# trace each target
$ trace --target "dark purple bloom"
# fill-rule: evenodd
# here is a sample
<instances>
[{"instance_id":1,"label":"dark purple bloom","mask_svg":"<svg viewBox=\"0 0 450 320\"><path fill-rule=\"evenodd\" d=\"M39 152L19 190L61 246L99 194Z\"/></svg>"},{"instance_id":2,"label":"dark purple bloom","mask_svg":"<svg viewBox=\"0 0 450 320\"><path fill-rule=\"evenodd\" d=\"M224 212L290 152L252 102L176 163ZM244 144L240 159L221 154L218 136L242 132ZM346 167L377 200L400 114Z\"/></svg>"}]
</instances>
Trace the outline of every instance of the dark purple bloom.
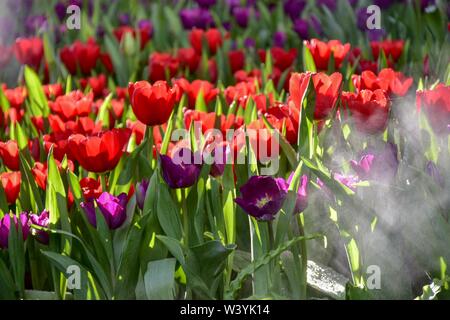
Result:
<instances>
[{"instance_id":1,"label":"dark purple bloom","mask_svg":"<svg viewBox=\"0 0 450 320\"><path fill-rule=\"evenodd\" d=\"M151 21L146 19L143 19L138 21L138 29L141 30L149 30L149 33L151 37L153 33L153 25Z\"/></svg>"},{"instance_id":2,"label":"dark purple bloom","mask_svg":"<svg viewBox=\"0 0 450 320\"><path fill-rule=\"evenodd\" d=\"M306 5L306 1L304 0L286 0L283 7L286 14L289 15L292 20L299 18L299 17L303 11Z\"/></svg>"},{"instance_id":3,"label":"dark purple bloom","mask_svg":"<svg viewBox=\"0 0 450 320\"><path fill-rule=\"evenodd\" d=\"M336 10L336 0L317 0L317 6L324 6L328 8L328 9L332 11Z\"/></svg>"},{"instance_id":4,"label":"dark purple bloom","mask_svg":"<svg viewBox=\"0 0 450 320\"><path fill-rule=\"evenodd\" d=\"M385 9L391 6L395 1L396 0L374 0L374 4L379 6L381 9Z\"/></svg>"},{"instance_id":5,"label":"dark purple bloom","mask_svg":"<svg viewBox=\"0 0 450 320\"><path fill-rule=\"evenodd\" d=\"M315 32L319 35L322 34L323 30L319 19L316 16L312 15L310 17L310 24Z\"/></svg>"},{"instance_id":6,"label":"dark purple bloom","mask_svg":"<svg viewBox=\"0 0 450 320\"><path fill-rule=\"evenodd\" d=\"M256 44L255 40L249 37L244 40L244 46L247 48L253 48L257 45Z\"/></svg>"},{"instance_id":7,"label":"dark purple bloom","mask_svg":"<svg viewBox=\"0 0 450 320\"><path fill-rule=\"evenodd\" d=\"M294 21L294 24L293 28L294 30L298 35L301 39L308 39L309 37L309 25L307 21L299 18Z\"/></svg>"},{"instance_id":8,"label":"dark purple bloom","mask_svg":"<svg viewBox=\"0 0 450 320\"><path fill-rule=\"evenodd\" d=\"M30 214L29 219L30 223L37 226L48 228L50 222L49 217L49 212L45 209L40 215L34 214ZM48 232L45 231L32 228L32 233L38 241L42 243L43 244L48 244L49 242L49 236Z\"/></svg>"},{"instance_id":9,"label":"dark purple bloom","mask_svg":"<svg viewBox=\"0 0 450 320\"><path fill-rule=\"evenodd\" d=\"M233 10L233 15L236 21L236 22L240 27L245 28L248 26L248 23L251 12L252 9L247 7L235 7Z\"/></svg>"},{"instance_id":10,"label":"dark purple bloom","mask_svg":"<svg viewBox=\"0 0 450 320\"><path fill-rule=\"evenodd\" d=\"M239 7L241 3L241 0L227 0L225 1L227 5L229 8L229 12L232 13L235 7Z\"/></svg>"},{"instance_id":11,"label":"dark purple bloom","mask_svg":"<svg viewBox=\"0 0 450 320\"><path fill-rule=\"evenodd\" d=\"M97 226L95 204L96 203L101 213L104 217L108 227L112 230L119 228L125 222L126 218L126 207L128 200L127 194L123 193L116 197L112 195L107 192L103 192L95 201L92 199L81 203L81 206L84 210L88 219L89 223L95 227Z\"/></svg>"},{"instance_id":12,"label":"dark purple bloom","mask_svg":"<svg viewBox=\"0 0 450 320\"><path fill-rule=\"evenodd\" d=\"M166 155L160 155L160 160L163 178L169 186L172 189L190 187L196 183L200 174L202 163L201 165L202 160L197 159L202 156L198 153L194 154L189 148L179 148L173 153L172 158Z\"/></svg>"},{"instance_id":13,"label":"dark purple bloom","mask_svg":"<svg viewBox=\"0 0 450 320\"><path fill-rule=\"evenodd\" d=\"M283 178L275 178L268 176L252 176L240 189L241 197L235 199L235 202L248 214L254 217L258 220L267 221L273 220L275 216L282 207L288 191L288 186L286 182Z\"/></svg>"},{"instance_id":14,"label":"dark purple bloom","mask_svg":"<svg viewBox=\"0 0 450 320\"><path fill-rule=\"evenodd\" d=\"M439 169L436 164L432 161L428 161L425 168L426 172L434 181L437 184L441 187L443 188L445 184L444 178L441 173Z\"/></svg>"},{"instance_id":15,"label":"dark purple bloom","mask_svg":"<svg viewBox=\"0 0 450 320\"><path fill-rule=\"evenodd\" d=\"M205 29L213 25L213 19L209 11L205 9L197 8L190 8L192 9L185 8L180 11L179 15L184 28L187 29L191 29L195 27L198 28Z\"/></svg>"},{"instance_id":16,"label":"dark purple bloom","mask_svg":"<svg viewBox=\"0 0 450 320\"><path fill-rule=\"evenodd\" d=\"M386 32L382 29L370 29L372 30L367 30L367 34L369 41L379 41L385 36Z\"/></svg>"},{"instance_id":17,"label":"dark purple bloom","mask_svg":"<svg viewBox=\"0 0 450 320\"><path fill-rule=\"evenodd\" d=\"M354 160L350 161L351 166L358 175L360 179L369 180L375 180L385 182L391 181L396 175L398 168L397 149L396 145L392 143L388 143L380 150L374 150L368 149L363 152L359 161Z\"/></svg>"},{"instance_id":18,"label":"dark purple bloom","mask_svg":"<svg viewBox=\"0 0 450 320\"><path fill-rule=\"evenodd\" d=\"M217 177L222 175L224 171L225 167L225 166L230 155L230 149L228 145L224 144L220 144L212 148L210 154L212 161L210 170L210 174L214 177Z\"/></svg>"},{"instance_id":19,"label":"dark purple bloom","mask_svg":"<svg viewBox=\"0 0 450 320\"><path fill-rule=\"evenodd\" d=\"M367 13L367 9L368 8L365 7L357 9L356 13L357 23L358 28L363 31L367 30L367 19L369 18L369 14Z\"/></svg>"},{"instance_id":20,"label":"dark purple bloom","mask_svg":"<svg viewBox=\"0 0 450 320\"><path fill-rule=\"evenodd\" d=\"M26 33L32 35L36 33L38 31L42 29L46 29L48 26L47 20L45 16L46 15L37 15L33 16L29 16L26 18L25 25Z\"/></svg>"},{"instance_id":21,"label":"dark purple bloom","mask_svg":"<svg viewBox=\"0 0 450 320\"><path fill-rule=\"evenodd\" d=\"M140 183L137 184L136 191L136 196L137 206L142 210L144 206L147 190L149 185L149 181L147 179L143 179Z\"/></svg>"},{"instance_id":22,"label":"dark purple bloom","mask_svg":"<svg viewBox=\"0 0 450 320\"><path fill-rule=\"evenodd\" d=\"M11 227L11 214L6 214L0 221L0 248L8 248L8 239ZM25 241L28 236L29 232L28 217L26 213L21 213L19 216L23 239ZM18 220L16 215L12 215L12 219L15 227L18 231Z\"/></svg>"},{"instance_id":23,"label":"dark purple bloom","mask_svg":"<svg viewBox=\"0 0 450 320\"><path fill-rule=\"evenodd\" d=\"M284 46L286 42L287 38L285 33L281 31L278 31L274 33L273 38L273 43L275 47L284 47Z\"/></svg>"},{"instance_id":24,"label":"dark purple bloom","mask_svg":"<svg viewBox=\"0 0 450 320\"><path fill-rule=\"evenodd\" d=\"M123 14L119 14L118 21L119 19L119 24L123 26L125 25L125 26L130 24L130 18L129 14L125 13L121 13Z\"/></svg>"},{"instance_id":25,"label":"dark purple bloom","mask_svg":"<svg viewBox=\"0 0 450 320\"><path fill-rule=\"evenodd\" d=\"M351 175L344 175L339 173L335 173L333 176L334 179L339 182L346 186L350 189L354 191L355 191L357 186L356 185L359 181L358 177Z\"/></svg>"},{"instance_id":26,"label":"dark purple bloom","mask_svg":"<svg viewBox=\"0 0 450 320\"><path fill-rule=\"evenodd\" d=\"M308 204L307 188L308 186L308 177L304 174L300 179L300 186L299 184L297 195L296 202L294 210L294 214L302 212L307 208ZM287 181L289 185L291 184L294 173L293 174L292 172Z\"/></svg>"},{"instance_id":27,"label":"dark purple bloom","mask_svg":"<svg viewBox=\"0 0 450 320\"><path fill-rule=\"evenodd\" d=\"M54 7L55 13L59 20L62 22L66 15L66 5L64 3L60 2L58 2Z\"/></svg>"},{"instance_id":28,"label":"dark purple bloom","mask_svg":"<svg viewBox=\"0 0 450 320\"><path fill-rule=\"evenodd\" d=\"M204 8L208 8L214 5L215 5L216 1L217 0L195 0L200 7Z\"/></svg>"},{"instance_id":29,"label":"dark purple bloom","mask_svg":"<svg viewBox=\"0 0 450 320\"><path fill-rule=\"evenodd\" d=\"M359 0L348 0L349 4L353 7L355 7L357 5L358 1Z\"/></svg>"}]
</instances>

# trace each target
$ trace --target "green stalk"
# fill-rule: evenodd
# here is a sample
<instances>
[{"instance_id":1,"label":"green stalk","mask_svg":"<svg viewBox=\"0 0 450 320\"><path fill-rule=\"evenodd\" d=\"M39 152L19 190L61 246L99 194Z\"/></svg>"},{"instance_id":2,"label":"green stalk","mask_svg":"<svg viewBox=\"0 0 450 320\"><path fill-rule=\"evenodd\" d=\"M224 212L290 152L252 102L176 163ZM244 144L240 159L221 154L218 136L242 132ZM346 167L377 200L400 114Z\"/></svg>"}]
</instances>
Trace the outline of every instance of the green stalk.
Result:
<instances>
[{"instance_id":1,"label":"green stalk","mask_svg":"<svg viewBox=\"0 0 450 320\"><path fill-rule=\"evenodd\" d=\"M189 249L189 219L187 209L186 198L186 194L185 196L186 189L184 188L180 190L181 192L182 212L183 217L184 237L184 243L187 249L188 247Z\"/></svg>"},{"instance_id":2,"label":"green stalk","mask_svg":"<svg viewBox=\"0 0 450 320\"><path fill-rule=\"evenodd\" d=\"M99 173L101 183L102 191L103 192L107 192L108 190L107 191L106 179L106 175L105 173L101 173L100 175Z\"/></svg>"},{"instance_id":3,"label":"green stalk","mask_svg":"<svg viewBox=\"0 0 450 320\"><path fill-rule=\"evenodd\" d=\"M302 239L301 241L300 239L301 261L301 272L300 281L301 279L300 287L301 299L306 299L307 279L307 250L306 239ZM298 217L296 226L298 227L298 234L303 237L305 236L304 227L304 223L302 214L299 214Z\"/></svg>"}]
</instances>

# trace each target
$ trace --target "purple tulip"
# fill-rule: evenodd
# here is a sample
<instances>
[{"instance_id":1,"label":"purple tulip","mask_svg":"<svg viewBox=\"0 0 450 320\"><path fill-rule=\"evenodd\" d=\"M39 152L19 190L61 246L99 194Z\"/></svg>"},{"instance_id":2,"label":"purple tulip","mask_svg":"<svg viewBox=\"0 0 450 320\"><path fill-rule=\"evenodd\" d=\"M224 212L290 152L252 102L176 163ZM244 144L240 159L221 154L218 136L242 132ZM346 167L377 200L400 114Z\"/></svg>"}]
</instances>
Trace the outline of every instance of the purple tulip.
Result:
<instances>
[{"instance_id":1,"label":"purple tulip","mask_svg":"<svg viewBox=\"0 0 450 320\"><path fill-rule=\"evenodd\" d=\"M236 22L240 27L245 28L248 26L248 23L251 12L252 9L247 7L235 7L233 10L233 15L236 21Z\"/></svg>"},{"instance_id":2,"label":"purple tulip","mask_svg":"<svg viewBox=\"0 0 450 320\"><path fill-rule=\"evenodd\" d=\"M368 8L365 7L357 9L356 14L357 21L357 25L360 30L365 31L367 30L367 19L369 18L369 14L367 13L367 9Z\"/></svg>"},{"instance_id":3,"label":"purple tulip","mask_svg":"<svg viewBox=\"0 0 450 320\"><path fill-rule=\"evenodd\" d=\"M103 192L95 201L109 228L112 230L119 228L125 222L126 218L126 207L128 200L127 193L122 193L117 197L112 195L107 192ZM86 201L81 203L81 206L84 210L87 216L88 221L95 227L97 227L96 213L94 201L93 199Z\"/></svg>"},{"instance_id":4,"label":"purple tulip","mask_svg":"<svg viewBox=\"0 0 450 320\"><path fill-rule=\"evenodd\" d=\"M395 1L396 0L374 0L374 4L378 6L382 9L386 9L392 5Z\"/></svg>"},{"instance_id":5,"label":"purple tulip","mask_svg":"<svg viewBox=\"0 0 450 320\"><path fill-rule=\"evenodd\" d=\"M43 210L40 215L34 214L30 214L29 219L30 223L34 225L47 228L48 227L50 222L49 217L49 213L47 210ZM39 242L46 245L49 243L49 236L48 232L45 231L32 228L32 233Z\"/></svg>"},{"instance_id":6,"label":"purple tulip","mask_svg":"<svg viewBox=\"0 0 450 320\"><path fill-rule=\"evenodd\" d=\"M63 21L66 15L66 5L64 3L60 2L58 2L54 7L55 13L56 15L60 21Z\"/></svg>"},{"instance_id":7,"label":"purple tulip","mask_svg":"<svg viewBox=\"0 0 450 320\"><path fill-rule=\"evenodd\" d=\"M216 4L216 0L195 0L200 7L202 8L206 8L206 9Z\"/></svg>"},{"instance_id":8,"label":"purple tulip","mask_svg":"<svg viewBox=\"0 0 450 320\"><path fill-rule=\"evenodd\" d=\"M307 188L308 186L308 177L304 174L300 179L300 184L298 189L296 202L294 210L294 214L302 212L307 208L308 204ZM294 173L293 174L292 172L287 181L289 185L291 184Z\"/></svg>"},{"instance_id":9,"label":"purple tulip","mask_svg":"<svg viewBox=\"0 0 450 320\"><path fill-rule=\"evenodd\" d=\"M445 180L436 164L432 161L428 161L426 165L425 171L434 181L437 184L441 187L443 188L445 184Z\"/></svg>"},{"instance_id":10,"label":"purple tulip","mask_svg":"<svg viewBox=\"0 0 450 320\"><path fill-rule=\"evenodd\" d=\"M201 169L201 155L197 152L195 155L189 148L180 148L175 151L172 158L166 155L160 155L160 161L163 177L166 183L173 189L190 187L196 183L199 177Z\"/></svg>"},{"instance_id":11,"label":"purple tulip","mask_svg":"<svg viewBox=\"0 0 450 320\"><path fill-rule=\"evenodd\" d=\"M137 206L142 210L144 206L145 200L146 195L149 184L149 182L147 179L143 179L140 183L137 184L136 191L136 196Z\"/></svg>"},{"instance_id":12,"label":"purple tulip","mask_svg":"<svg viewBox=\"0 0 450 320\"><path fill-rule=\"evenodd\" d=\"M209 11L205 9L197 8L193 8L189 9L187 8L181 10L179 14L182 24L185 29L191 29L195 27L198 28L205 29L213 25L213 19Z\"/></svg>"},{"instance_id":13,"label":"purple tulip","mask_svg":"<svg viewBox=\"0 0 450 320\"><path fill-rule=\"evenodd\" d=\"M287 15L289 15L292 20L299 18L299 17L303 11L306 5L306 1L304 0L286 0L283 5L284 11Z\"/></svg>"},{"instance_id":14,"label":"purple tulip","mask_svg":"<svg viewBox=\"0 0 450 320\"><path fill-rule=\"evenodd\" d=\"M334 179L339 182L346 186L350 189L354 191L355 191L357 186L356 185L359 181L358 177L351 175L344 175L339 173L335 173L333 176Z\"/></svg>"},{"instance_id":15,"label":"purple tulip","mask_svg":"<svg viewBox=\"0 0 450 320\"><path fill-rule=\"evenodd\" d=\"M119 23L121 26L125 26L130 24L130 18L129 14L125 13L122 13L121 15L120 13L118 17Z\"/></svg>"},{"instance_id":16,"label":"purple tulip","mask_svg":"<svg viewBox=\"0 0 450 320\"><path fill-rule=\"evenodd\" d=\"M143 20L139 20L137 26L138 24L138 29L141 30L146 29L144 30L149 30L150 36L152 36L153 32L153 25L151 21L146 19L141 19Z\"/></svg>"},{"instance_id":17,"label":"purple tulip","mask_svg":"<svg viewBox=\"0 0 450 320\"><path fill-rule=\"evenodd\" d=\"M8 248L8 239L10 231L11 225L11 214L6 214L0 221L0 248ZM26 213L21 213L19 216L22 233L23 240L25 241L28 236L29 232L28 217ZM18 230L18 220L16 215L13 215L14 226L16 227L16 230Z\"/></svg>"},{"instance_id":18,"label":"purple tulip","mask_svg":"<svg viewBox=\"0 0 450 320\"><path fill-rule=\"evenodd\" d=\"M274 33L273 38L273 43L275 47L284 47L284 46L286 42L287 38L285 33L281 31L278 31Z\"/></svg>"},{"instance_id":19,"label":"purple tulip","mask_svg":"<svg viewBox=\"0 0 450 320\"><path fill-rule=\"evenodd\" d=\"M320 21L316 16L312 15L310 17L310 24L315 32L319 35L323 33L323 30Z\"/></svg>"},{"instance_id":20,"label":"purple tulip","mask_svg":"<svg viewBox=\"0 0 450 320\"><path fill-rule=\"evenodd\" d=\"M210 175L214 177L217 177L222 175L224 171L225 167L226 164L231 152L229 146L225 144L221 144L223 145L218 145L214 147L210 153L210 154L213 159L210 170Z\"/></svg>"},{"instance_id":21,"label":"purple tulip","mask_svg":"<svg viewBox=\"0 0 450 320\"><path fill-rule=\"evenodd\" d=\"M294 21L294 24L293 28L294 30L298 35L301 39L308 39L309 37L309 25L307 21L299 18Z\"/></svg>"},{"instance_id":22,"label":"purple tulip","mask_svg":"<svg viewBox=\"0 0 450 320\"><path fill-rule=\"evenodd\" d=\"M253 48L257 45L256 44L255 40L249 37L247 37L244 41L244 46L247 48Z\"/></svg>"},{"instance_id":23,"label":"purple tulip","mask_svg":"<svg viewBox=\"0 0 450 320\"><path fill-rule=\"evenodd\" d=\"M367 149L362 154L359 161L352 160L350 163L352 167L360 179L369 180L375 180L385 182L391 181L395 176L397 172L399 163L397 157L397 146L392 143L386 143L382 150L373 150Z\"/></svg>"},{"instance_id":24,"label":"purple tulip","mask_svg":"<svg viewBox=\"0 0 450 320\"><path fill-rule=\"evenodd\" d=\"M355 7L357 5L358 1L359 0L348 0L349 4L353 7Z\"/></svg>"},{"instance_id":25,"label":"purple tulip","mask_svg":"<svg viewBox=\"0 0 450 320\"><path fill-rule=\"evenodd\" d=\"M235 201L246 213L254 217L258 220L265 221L273 220L275 216L282 207L288 191L288 186L286 182L283 178L275 178L268 176L253 176L240 188L241 198L236 198Z\"/></svg>"},{"instance_id":26,"label":"purple tulip","mask_svg":"<svg viewBox=\"0 0 450 320\"><path fill-rule=\"evenodd\" d=\"M43 15L36 15L34 16L28 16L25 21L25 25L26 33L32 35L36 33L38 31L42 29L47 29L48 25L46 17Z\"/></svg>"}]
</instances>

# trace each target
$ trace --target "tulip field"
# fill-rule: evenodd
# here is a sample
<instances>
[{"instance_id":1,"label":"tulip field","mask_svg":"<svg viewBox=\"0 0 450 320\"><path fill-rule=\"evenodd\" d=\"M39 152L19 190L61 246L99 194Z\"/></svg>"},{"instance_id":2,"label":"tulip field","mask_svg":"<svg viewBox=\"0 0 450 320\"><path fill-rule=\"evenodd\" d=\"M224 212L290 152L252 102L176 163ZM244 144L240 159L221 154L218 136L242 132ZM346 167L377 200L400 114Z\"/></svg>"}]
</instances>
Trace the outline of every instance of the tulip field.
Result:
<instances>
[{"instance_id":1,"label":"tulip field","mask_svg":"<svg viewBox=\"0 0 450 320\"><path fill-rule=\"evenodd\" d=\"M280 300L329 299L338 300L441 300L450 298L450 122L450 3L445 0L128 0L0 0L0 300Z\"/></svg>"}]
</instances>

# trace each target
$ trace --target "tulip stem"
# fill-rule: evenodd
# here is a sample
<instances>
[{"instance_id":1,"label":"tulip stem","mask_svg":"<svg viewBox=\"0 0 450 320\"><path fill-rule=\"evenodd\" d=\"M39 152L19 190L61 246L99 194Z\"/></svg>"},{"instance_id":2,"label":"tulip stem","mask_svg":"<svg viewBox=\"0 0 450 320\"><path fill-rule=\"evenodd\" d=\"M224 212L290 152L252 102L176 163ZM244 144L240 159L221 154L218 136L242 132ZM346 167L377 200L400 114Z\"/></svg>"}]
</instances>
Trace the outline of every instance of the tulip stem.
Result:
<instances>
[{"instance_id":1,"label":"tulip stem","mask_svg":"<svg viewBox=\"0 0 450 320\"><path fill-rule=\"evenodd\" d=\"M153 157L153 146L154 142L153 131L153 126L147 126L146 130L147 140L148 138L149 150L149 156L150 164L152 167Z\"/></svg>"},{"instance_id":2,"label":"tulip stem","mask_svg":"<svg viewBox=\"0 0 450 320\"><path fill-rule=\"evenodd\" d=\"M101 173L100 175L99 173L102 190L102 192L107 192L106 177L104 173Z\"/></svg>"},{"instance_id":3,"label":"tulip stem","mask_svg":"<svg viewBox=\"0 0 450 320\"><path fill-rule=\"evenodd\" d=\"M307 250L306 241L307 240L304 239L300 240L301 258L301 285L300 287L301 291L300 291L302 299L306 299L307 277ZM304 227L304 222L302 216L303 215L299 213L297 221L298 231L299 236L303 237L305 236Z\"/></svg>"},{"instance_id":4,"label":"tulip stem","mask_svg":"<svg viewBox=\"0 0 450 320\"><path fill-rule=\"evenodd\" d=\"M269 251L272 251L274 248L274 240L273 225L272 221L268 221L268 226L269 244Z\"/></svg>"},{"instance_id":5,"label":"tulip stem","mask_svg":"<svg viewBox=\"0 0 450 320\"><path fill-rule=\"evenodd\" d=\"M181 192L182 212L183 216L184 232L184 243L187 249L188 247L189 249L189 220L187 210L186 200L186 196L185 194L186 190L184 187L182 190L181 188Z\"/></svg>"}]
</instances>

